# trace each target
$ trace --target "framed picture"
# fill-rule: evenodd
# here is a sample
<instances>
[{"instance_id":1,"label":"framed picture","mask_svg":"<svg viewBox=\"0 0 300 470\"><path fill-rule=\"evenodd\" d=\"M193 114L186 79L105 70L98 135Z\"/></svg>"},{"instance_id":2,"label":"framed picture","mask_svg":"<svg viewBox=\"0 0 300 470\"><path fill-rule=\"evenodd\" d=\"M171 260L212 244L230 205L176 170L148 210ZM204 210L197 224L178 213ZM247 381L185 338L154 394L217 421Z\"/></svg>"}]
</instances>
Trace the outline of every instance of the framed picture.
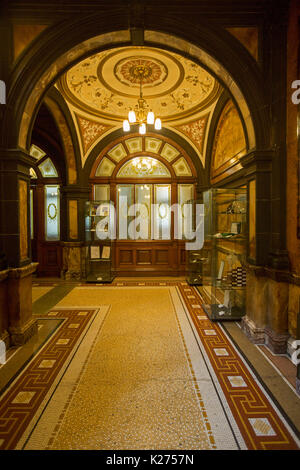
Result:
<instances>
[{"instance_id":1,"label":"framed picture","mask_svg":"<svg viewBox=\"0 0 300 470\"><path fill-rule=\"evenodd\" d=\"M108 246L104 246L102 250L102 259L109 259L110 257L110 247Z\"/></svg>"},{"instance_id":2,"label":"framed picture","mask_svg":"<svg viewBox=\"0 0 300 470\"><path fill-rule=\"evenodd\" d=\"M91 259L99 259L100 257L100 247L98 246L91 246L90 249Z\"/></svg>"},{"instance_id":3,"label":"framed picture","mask_svg":"<svg viewBox=\"0 0 300 470\"><path fill-rule=\"evenodd\" d=\"M241 232L241 222L232 222L231 225L231 233L238 234L242 233Z\"/></svg>"}]
</instances>

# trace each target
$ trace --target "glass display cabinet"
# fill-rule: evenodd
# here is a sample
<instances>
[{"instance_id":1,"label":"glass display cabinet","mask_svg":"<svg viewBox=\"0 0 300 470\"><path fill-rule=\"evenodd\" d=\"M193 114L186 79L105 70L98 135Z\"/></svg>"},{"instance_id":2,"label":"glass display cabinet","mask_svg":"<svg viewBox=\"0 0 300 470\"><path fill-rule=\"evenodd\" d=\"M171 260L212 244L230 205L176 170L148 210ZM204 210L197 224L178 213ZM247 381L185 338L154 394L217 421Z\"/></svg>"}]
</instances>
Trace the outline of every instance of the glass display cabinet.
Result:
<instances>
[{"instance_id":1,"label":"glass display cabinet","mask_svg":"<svg viewBox=\"0 0 300 470\"><path fill-rule=\"evenodd\" d=\"M85 213L85 217L86 265L86 282L101 283L110 283L113 281L114 277L112 269L113 259L112 239L114 220L114 207L112 201L88 201L86 204Z\"/></svg>"},{"instance_id":2,"label":"glass display cabinet","mask_svg":"<svg viewBox=\"0 0 300 470\"><path fill-rule=\"evenodd\" d=\"M210 276L210 272L209 268L210 264L210 254L209 245L205 240L202 248L197 250L186 250L186 280L189 285L201 286L209 280ZM191 211L190 215L191 219L191 229L195 232L197 223L196 218L196 205L204 203L200 200L190 200L185 202L191 205Z\"/></svg>"},{"instance_id":3,"label":"glass display cabinet","mask_svg":"<svg viewBox=\"0 0 300 470\"><path fill-rule=\"evenodd\" d=\"M204 225L205 229L205 245L211 254L210 267L210 283L207 283L205 290L211 301L203 306L211 321L236 320L245 315L246 275L247 240L247 189L211 189L203 194L205 213Z\"/></svg>"}]
</instances>

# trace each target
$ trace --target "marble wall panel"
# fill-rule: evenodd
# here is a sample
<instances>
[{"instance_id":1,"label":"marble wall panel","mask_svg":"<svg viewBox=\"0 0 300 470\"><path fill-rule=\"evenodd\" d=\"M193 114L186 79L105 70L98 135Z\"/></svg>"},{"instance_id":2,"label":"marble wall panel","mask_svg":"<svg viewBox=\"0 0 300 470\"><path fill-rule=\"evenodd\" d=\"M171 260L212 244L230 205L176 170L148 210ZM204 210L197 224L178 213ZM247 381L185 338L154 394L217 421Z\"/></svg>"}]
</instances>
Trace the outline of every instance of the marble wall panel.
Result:
<instances>
[{"instance_id":1,"label":"marble wall panel","mask_svg":"<svg viewBox=\"0 0 300 470\"><path fill-rule=\"evenodd\" d=\"M69 200L68 205L69 203L69 238L72 239L77 239L78 237L78 201L76 200Z\"/></svg>"},{"instance_id":2,"label":"marble wall panel","mask_svg":"<svg viewBox=\"0 0 300 470\"><path fill-rule=\"evenodd\" d=\"M24 260L28 258L28 185L26 181L20 179L19 182L19 225L20 247L20 261Z\"/></svg>"},{"instance_id":3,"label":"marble wall panel","mask_svg":"<svg viewBox=\"0 0 300 470\"><path fill-rule=\"evenodd\" d=\"M242 123L237 110L232 101L229 99L223 110L218 123L215 135L213 148L211 174L212 180L216 177L225 172L234 165L238 163L238 158L246 152L246 142L244 133Z\"/></svg>"},{"instance_id":4,"label":"marble wall panel","mask_svg":"<svg viewBox=\"0 0 300 470\"><path fill-rule=\"evenodd\" d=\"M259 46L258 37L258 28L254 27L234 27L230 28L226 28L230 33L238 39L241 43L249 52L254 58L257 62L258 58L258 44Z\"/></svg>"}]
</instances>

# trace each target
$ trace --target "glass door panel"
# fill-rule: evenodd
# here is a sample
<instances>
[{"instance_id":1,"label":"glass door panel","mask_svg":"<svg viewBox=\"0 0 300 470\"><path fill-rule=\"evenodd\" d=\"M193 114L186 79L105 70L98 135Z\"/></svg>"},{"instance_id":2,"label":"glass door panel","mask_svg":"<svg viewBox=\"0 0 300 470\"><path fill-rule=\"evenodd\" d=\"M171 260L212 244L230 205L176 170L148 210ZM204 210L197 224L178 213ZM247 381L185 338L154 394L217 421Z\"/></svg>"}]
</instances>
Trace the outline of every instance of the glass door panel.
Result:
<instances>
[{"instance_id":1,"label":"glass door panel","mask_svg":"<svg viewBox=\"0 0 300 470\"><path fill-rule=\"evenodd\" d=\"M48 241L58 241L60 238L60 208L59 185L46 185L45 188L45 239Z\"/></svg>"},{"instance_id":2,"label":"glass door panel","mask_svg":"<svg viewBox=\"0 0 300 470\"><path fill-rule=\"evenodd\" d=\"M135 185L135 203L136 207L135 212L135 239L140 239L147 240L151 238L151 214L152 192L152 185L148 184L144 184L142 185Z\"/></svg>"},{"instance_id":3,"label":"glass door panel","mask_svg":"<svg viewBox=\"0 0 300 470\"><path fill-rule=\"evenodd\" d=\"M171 240L171 212L170 208L171 198L171 185L162 185L158 184L154 186L154 198L153 217L152 238L159 240L162 239L167 240Z\"/></svg>"},{"instance_id":4,"label":"glass door panel","mask_svg":"<svg viewBox=\"0 0 300 470\"><path fill-rule=\"evenodd\" d=\"M129 209L134 203L134 185L127 185L117 185L117 235L118 239L128 239L128 228L129 224L133 221L134 217L129 215Z\"/></svg>"}]
</instances>

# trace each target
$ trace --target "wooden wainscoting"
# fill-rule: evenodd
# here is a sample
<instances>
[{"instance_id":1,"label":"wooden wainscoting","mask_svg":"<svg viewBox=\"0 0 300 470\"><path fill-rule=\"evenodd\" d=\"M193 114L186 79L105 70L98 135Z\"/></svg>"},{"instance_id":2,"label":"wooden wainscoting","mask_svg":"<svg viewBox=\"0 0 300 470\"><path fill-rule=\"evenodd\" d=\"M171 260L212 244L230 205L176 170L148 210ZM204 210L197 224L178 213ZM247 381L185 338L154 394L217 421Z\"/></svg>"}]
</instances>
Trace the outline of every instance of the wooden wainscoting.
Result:
<instances>
[{"instance_id":1,"label":"wooden wainscoting","mask_svg":"<svg viewBox=\"0 0 300 470\"><path fill-rule=\"evenodd\" d=\"M151 276L155 275L160 276L175 276L184 275L185 271L185 244L181 241L138 241L118 240L114 246L114 268L117 276Z\"/></svg>"},{"instance_id":2,"label":"wooden wainscoting","mask_svg":"<svg viewBox=\"0 0 300 470\"><path fill-rule=\"evenodd\" d=\"M62 248L59 241L57 242L38 242L38 255L37 259L39 263L37 270L37 275L39 276L56 277L60 277L62 266Z\"/></svg>"}]
</instances>

